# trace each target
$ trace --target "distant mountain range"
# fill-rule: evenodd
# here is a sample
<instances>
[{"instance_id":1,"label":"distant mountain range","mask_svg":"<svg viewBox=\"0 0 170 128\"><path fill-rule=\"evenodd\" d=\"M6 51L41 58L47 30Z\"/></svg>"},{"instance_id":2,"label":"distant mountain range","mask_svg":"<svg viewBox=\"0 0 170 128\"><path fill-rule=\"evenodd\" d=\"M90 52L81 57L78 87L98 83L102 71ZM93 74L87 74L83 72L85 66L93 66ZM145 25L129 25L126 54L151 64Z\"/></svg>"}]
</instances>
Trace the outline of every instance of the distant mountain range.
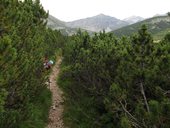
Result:
<instances>
[{"instance_id":1,"label":"distant mountain range","mask_svg":"<svg viewBox=\"0 0 170 128\"><path fill-rule=\"evenodd\" d=\"M70 22L67 23L67 26L73 28L81 28L95 32L98 32L104 30L107 32L120 28L124 26L127 26L129 23L126 22L113 17L102 14L99 15L87 18L74 21Z\"/></svg>"},{"instance_id":2,"label":"distant mountain range","mask_svg":"<svg viewBox=\"0 0 170 128\"><path fill-rule=\"evenodd\" d=\"M80 27L82 31L83 31L87 30L90 34L96 32L102 31L103 29L107 32L112 32L117 36L123 36L123 35L127 36L132 35L132 34L137 32L142 25L142 24L146 24L150 33L151 33L154 35L154 39L159 39L165 35L165 33L170 32L170 17L168 16L162 15L164 16L155 16L151 18L147 19L137 16L134 16L120 20L116 18L102 14L96 16L78 20L70 22L67 22L61 21L58 19L50 15L49 14L47 26L53 29L55 29L60 30L63 34L70 35L75 34Z\"/></svg>"},{"instance_id":3,"label":"distant mountain range","mask_svg":"<svg viewBox=\"0 0 170 128\"><path fill-rule=\"evenodd\" d=\"M65 32L66 33L73 33L79 28L90 31L91 32L98 32L104 30L107 32L109 32L117 29L134 23L143 20L143 18L135 16L127 18L123 20L120 20L114 17L108 16L103 14L99 14L99 15L87 18L74 21L70 22L65 22L61 21L58 19L50 15L49 14L48 22L47 26L53 29L59 29Z\"/></svg>"},{"instance_id":4,"label":"distant mountain range","mask_svg":"<svg viewBox=\"0 0 170 128\"><path fill-rule=\"evenodd\" d=\"M107 32L112 31L117 29L128 25L131 24L138 22L144 19L144 18L138 16L134 16L127 18L123 20L118 19L114 17L108 16L103 14L99 14L99 15L87 18L74 21L70 22L67 23L67 26L73 28L82 28L90 31L97 32L104 30Z\"/></svg>"}]
</instances>

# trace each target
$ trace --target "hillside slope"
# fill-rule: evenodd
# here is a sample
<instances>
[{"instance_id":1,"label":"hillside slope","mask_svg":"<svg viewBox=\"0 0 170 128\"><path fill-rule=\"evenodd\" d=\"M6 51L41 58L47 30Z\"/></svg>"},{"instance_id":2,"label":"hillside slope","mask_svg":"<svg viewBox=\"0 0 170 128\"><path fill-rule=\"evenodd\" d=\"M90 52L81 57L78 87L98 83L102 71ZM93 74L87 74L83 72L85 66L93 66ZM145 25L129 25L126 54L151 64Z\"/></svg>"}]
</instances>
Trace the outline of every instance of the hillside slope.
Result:
<instances>
[{"instance_id":1,"label":"hillside slope","mask_svg":"<svg viewBox=\"0 0 170 128\"><path fill-rule=\"evenodd\" d=\"M77 29L71 28L66 26L66 22L62 21L60 21L60 20L56 18L51 15L49 15L47 25L48 27L54 30L59 30L65 35L71 35L75 33L76 33Z\"/></svg>"},{"instance_id":2,"label":"hillside slope","mask_svg":"<svg viewBox=\"0 0 170 128\"><path fill-rule=\"evenodd\" d=\"M57 29L62 29L66 27L65 22L64 21L60 21L60 20L56 18L51 15L49 15L48 20L48 21L47 25L52 28Z\"/></svg>"},{"instance_id":3,"label":"hillside slope","mask_svg":"<svg viewBox=\"0 0 170 128\"><path fill-rule=\"evenodd\" d=\"M129 36L133 34L134 33L136 33L141 26L142 24L146 24L147 28L148 26L148 31L154 35L159 35L160 31L162 33L164 33L164 31L166 31L165 34L166 33L168 28L170 28L170 17L166 16L157 16L159 17L155 17L148 19L145 20L131 25L118 29L112 32L114 33L114 34L118 36L122 36L124 35Z\"/></svg>"},{"instance_id":4,"label":"hillside slope","mask_svg":"<svg viewBox=\"0 0 170 128\"><path fill-rule=\"evenodd\" d=\"M78 28L74 27L69 27L67 24L67 22L62 21L58 19L51 15L49 15L47 25L48 27L54 30L59 30L65 35L72 35L76 33L77 33L78 30L81 29L81 31L86 31L90 34L93 34L93 32L82 28L83 27L76 27Z\"/></svg>"}]
</instances>

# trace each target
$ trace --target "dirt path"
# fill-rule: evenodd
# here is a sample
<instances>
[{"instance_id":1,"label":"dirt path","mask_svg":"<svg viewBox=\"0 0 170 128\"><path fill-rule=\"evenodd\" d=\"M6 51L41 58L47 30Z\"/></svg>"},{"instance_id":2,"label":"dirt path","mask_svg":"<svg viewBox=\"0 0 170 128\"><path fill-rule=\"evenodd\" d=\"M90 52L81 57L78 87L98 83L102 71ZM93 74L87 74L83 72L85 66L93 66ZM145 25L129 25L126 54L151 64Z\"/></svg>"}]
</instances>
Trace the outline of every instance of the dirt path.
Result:
<instances>
[{"instance_id":1,"label":"dirt path","mask_svg":"<svg viewBox=\"0 0 170 128\"><path fill-rule=\"evenodd\" d=\"M64 128L62 117L63 109L63 104L62 106L63 100L62 93L63 93L59 88L57 84L56 79L58 76L60 70L59 66L60 66L62 60L60 59L62 58L60 58L55 65L56 66L53 66L52 72L50 76L50 85L49 87L52 93L52 104L49 114L49 122L47 127L45 128Z\"/></svg>"}]
</instances>

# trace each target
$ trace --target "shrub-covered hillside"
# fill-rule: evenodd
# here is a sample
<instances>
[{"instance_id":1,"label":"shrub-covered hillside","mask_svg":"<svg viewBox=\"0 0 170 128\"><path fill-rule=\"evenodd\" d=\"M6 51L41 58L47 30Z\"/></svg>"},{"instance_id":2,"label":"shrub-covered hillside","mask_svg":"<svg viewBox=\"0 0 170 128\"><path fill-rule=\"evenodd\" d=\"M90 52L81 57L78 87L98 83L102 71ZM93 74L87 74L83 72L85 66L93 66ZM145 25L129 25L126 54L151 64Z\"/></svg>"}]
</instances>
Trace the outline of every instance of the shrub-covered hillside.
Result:
<instances>
[{"instance_id":1,"label":"shrub-covered hillside","mask_svg":"<svg viewBox=\"0 0 170 128\"><path fill-rule=\"evenodd\" d=\"M169 33L160 43L154 43L151 35L147 31L146 26L142 26L139 30L138 33L130 38L123 37L121 39L114 37L112 33L107 34L103 32L95 35L94 37L90 37L87 33L82 33L80 32L70 38L64 53L64 58L62 71L60 75L60 79L59 83L65 92L66 94L65 123L72 128L170 128L170 52L170 37Z\"/></svg>"},{"instance_id":2,"label":"shrub-covered hillside","mask_svg":"<svg viewBox=\"0 0 170 128\"><path fill-rule=\"evenodd\" d=\"M51 103L51 95L45 84L46 78L48 74L43 67L43 60L45 56L55 59L54 56L60 47L61 48L63 46L64 38L59 31L53 31L46 27L46 19L48 15L40 4L39 0L23 0L25 1L17 0L1 0L0 3L0 128L43 128L46 123L48 115L48 110Z\"/></svg>"}]
</instances>

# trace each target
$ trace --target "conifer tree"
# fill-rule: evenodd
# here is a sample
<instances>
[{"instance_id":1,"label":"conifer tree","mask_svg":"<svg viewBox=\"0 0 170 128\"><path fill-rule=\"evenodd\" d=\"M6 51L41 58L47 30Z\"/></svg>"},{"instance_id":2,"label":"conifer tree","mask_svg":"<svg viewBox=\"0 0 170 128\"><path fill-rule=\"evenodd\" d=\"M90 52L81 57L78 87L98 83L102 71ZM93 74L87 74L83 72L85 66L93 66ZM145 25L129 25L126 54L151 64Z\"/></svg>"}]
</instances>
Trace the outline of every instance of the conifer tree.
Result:
<instances>
[{"instance_id":1,"label":"conifer tree","mask_svg":"<svg viewBox=\"0 0 170 128\"><path fill-rule=\"evenodd\" d=\"M69 97L75 97L73 98L68 98L69 108L70 113L67 115L68 121L72 121L74 127L103 127L107 128L114 127L121 128L130 127L142 128L151 127L155 128L160 127L168 128L169 124L169 110L170 106L169 95L170 71L169 40L169 35L165 36L164 40L157 44L155 44L145 25L140 28L137 34L129 38L123 37L120 39L115 38L114 35L103 33L95 34L94 37L90 37L85 33L79 31L77 35L73 35L70 39L69 44L66 45L66 49L64 55L64 63L66 66L63 71L60 78L63 81L67 81L66 83L62 82L59 84L64 84L64 88L68 94ZM74 120L70 117L83 118L81 121ZM73 105L76 105L81 111L77 111ZM86 120L86 125L84 125L84 120Z\"/></svg>"},{"instance_id":2,"label":"conifer tree","mask_svg":"<svg viewBox=\"0 0 170 128\"><path fill-rule=\"evenodd\" d=\"M39 0L27 0L23 1L19 0L1 0L0 3L0 67L0 121L0 127L7 128L16 128L21 127L25 125L29 127L44 127L47 118L49 105L46 100L45 94L48 94L48 98L51 96L45 85L45 83L47 72L44 71L43 66L43 59L46 53L50 53L47 55L50 57L54 56L59 47L63 47L62 46L64 42L64 38L59 31L55 32L51 30L46 28L46 19L48 15L44 10ZM48 37L48 43L46 38ZM40 102L44 100L44 103ZM31 124L27 123L31 121Z\"/></svg>"}]
</instances>

